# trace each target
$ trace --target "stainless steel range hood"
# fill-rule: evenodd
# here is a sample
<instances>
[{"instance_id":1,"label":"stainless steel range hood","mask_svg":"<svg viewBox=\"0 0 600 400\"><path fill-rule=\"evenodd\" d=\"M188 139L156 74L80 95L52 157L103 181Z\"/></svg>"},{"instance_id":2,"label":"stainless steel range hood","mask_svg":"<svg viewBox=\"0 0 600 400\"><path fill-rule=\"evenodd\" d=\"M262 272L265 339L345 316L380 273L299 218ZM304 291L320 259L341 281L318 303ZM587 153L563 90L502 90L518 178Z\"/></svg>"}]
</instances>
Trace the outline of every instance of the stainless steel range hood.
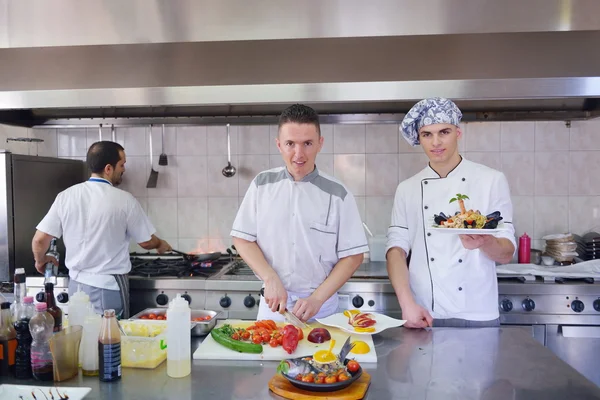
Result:
<instances>
[{"instance_id":1,"label":"stainless steel range hood","mask_svg":"<svg viewBox=\"0 0 600 400\"><path fill-rule=\"evenodd\" d=\"M594 50L600 42L600 3L595 0L503 0L421 0L342 1L325 0L288 4L273 0L243 1L239 0L209 1L180 0L130 1L58 0L50 3L31 0L0 0L0 122L28 126L142 122L159 119L166 123L215 122L234 116L249 123L261 117L273 118L287 105L298 101L314 106L319 112L353 120L357 114L379 114L382 120L394 120L419 99L430 96L453 97L464 111L466 119L583 119L597 116L600 108L600 52Z\"/></svg>"}]
</instances>

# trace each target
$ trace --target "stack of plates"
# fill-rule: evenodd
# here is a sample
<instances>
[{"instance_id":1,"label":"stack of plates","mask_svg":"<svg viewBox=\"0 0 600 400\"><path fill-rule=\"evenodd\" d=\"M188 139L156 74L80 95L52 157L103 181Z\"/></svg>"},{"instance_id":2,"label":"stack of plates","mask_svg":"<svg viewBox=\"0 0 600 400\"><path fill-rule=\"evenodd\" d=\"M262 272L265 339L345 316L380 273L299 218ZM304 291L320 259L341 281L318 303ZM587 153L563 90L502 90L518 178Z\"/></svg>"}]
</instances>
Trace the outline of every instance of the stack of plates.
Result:
<instances>
[{"instance_id":1,"label":"stack of plates","mask_svg":"<svg viewBox=\"0 0 600 400\"><path fill-rule=\"evenodd\" d=\"M573 234L557 234L555 235L549 235L542 238L546 241L546 246L544 254L553 257L556 261L563 262L572 262L574 258L580 254L577 251L578 245Z\"/></svg>"},{"instance_id":2,"label":"stack of plates","mask_svg":"<svg viewBox=\"0 0 600 400\"><path fill-rule=\"evenodd\" d=\"M600 233L596 232L590 232L582 236L574 235L575 241L577 244L577 253L581 259L586 260L600 259Z\"/></svg>"}]
</instances>

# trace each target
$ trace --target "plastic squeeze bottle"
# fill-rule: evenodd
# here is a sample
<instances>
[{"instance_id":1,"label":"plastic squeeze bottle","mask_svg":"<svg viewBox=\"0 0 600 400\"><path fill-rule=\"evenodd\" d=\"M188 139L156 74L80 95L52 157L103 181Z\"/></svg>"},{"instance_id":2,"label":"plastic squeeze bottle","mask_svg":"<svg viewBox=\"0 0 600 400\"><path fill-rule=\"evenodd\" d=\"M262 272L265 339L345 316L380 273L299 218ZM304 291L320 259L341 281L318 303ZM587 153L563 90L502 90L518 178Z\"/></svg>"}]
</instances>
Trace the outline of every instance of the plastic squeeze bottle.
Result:
<instances>
[{"instance_id":1,"label":"plastic squeeze bottle","mask_svg":"<svg viewBox=\"0 0 600 400\"><path fill-rule=\"evenodd\" d=\"M185 377L191 373L191 336L190 332L191 326L191 311L188 302L179 293L170 303L167 312L167 372L168 376L175 378Z\"/></svg>"},{"instance_id":2,"label":"plastic squeeze bottle","mask_svg":"<svg viewBox=\"0 0 600 400\"><path fill-rule=\"evenodd\" d=\"M531 238L525 233L519 238L518 261L520 263L530 263L531 240Z\"/></svg>"}]
</instances>

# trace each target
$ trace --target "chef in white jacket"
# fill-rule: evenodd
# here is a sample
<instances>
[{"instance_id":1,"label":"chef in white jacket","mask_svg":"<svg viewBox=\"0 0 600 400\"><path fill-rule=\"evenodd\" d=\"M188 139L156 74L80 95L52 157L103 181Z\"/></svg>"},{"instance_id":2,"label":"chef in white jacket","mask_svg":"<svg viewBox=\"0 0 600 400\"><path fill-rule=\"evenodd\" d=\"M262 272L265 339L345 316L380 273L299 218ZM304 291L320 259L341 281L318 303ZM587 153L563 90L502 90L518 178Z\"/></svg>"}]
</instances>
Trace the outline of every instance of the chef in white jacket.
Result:
<instances>
[{"instance_id":1,"label":"chef in white jacket","mask_svg":"<svg viewBox=\"0 0 600 400\"><path fill-rule=\"evenodd\" d=\"M240 207L231 231L234 245L248 265L264 283L265 297L259 304L258 320L264 319L283 320L281 313L287 309L303 321L314 318L323 318L337 312L338 306L337 290L348 280L363 261L363 254L368 251L367 241L358 209L353 195L340 181L322 172L316 167L315 160L323 144L318 116L312 108L297 104L285 109L280 116L276 144L287 166L260 172L251 183Z\"/></svg>"},{"instance_id":2,"label":"chef in white jacket","mask_svg":"<svg viewBox=\"0 0 600 400\"><path fill-rule=\"evenodd\" d=\"M474 327L499 325L498 292L495 263L507 263L512 259L516 246L512 222L513 212L508 183L503 173L467 160L458 153L458 141L463 135L458 125L463 115L453 101L443 98L431 98L420 101L408 113L399 127L404 137L413 147L420 144L430 161L422 171L400 183L396 191L391 221L387 237L387 267L390 279L397 295L407 327L420 328L431 326ZM492 235L459 235L431 230L435 213L454 214L459 210L457 202L448 202L458 194L466 195L465 209L479 210L484 215L500 210L505 229Z\"/></svg>"}]
</instances>

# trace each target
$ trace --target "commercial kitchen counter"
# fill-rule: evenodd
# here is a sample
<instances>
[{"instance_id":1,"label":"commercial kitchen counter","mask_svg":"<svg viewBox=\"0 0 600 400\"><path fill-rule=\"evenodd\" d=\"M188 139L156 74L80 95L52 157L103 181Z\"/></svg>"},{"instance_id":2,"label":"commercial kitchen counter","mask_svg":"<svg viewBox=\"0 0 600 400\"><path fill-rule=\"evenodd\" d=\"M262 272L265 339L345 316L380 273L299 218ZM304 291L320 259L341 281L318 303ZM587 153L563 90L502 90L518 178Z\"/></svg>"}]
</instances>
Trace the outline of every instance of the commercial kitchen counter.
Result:
<instances>
[{"instance_id":1,"label":"commercial kitchen counter","mask_svg":"<svg viewBox=\"0 0 600 400\"><path fill-rule=\"evenodd\" d=\"M556 399L600 399L600 389L535 341L526 329L502 328L468 329L437 328L429 330L391 329L373 337L379 360L377 364L364 364L365 369L373 377L366 399L507 399L547 400ZM166 374L166 362L154 370L124 369L122 381L115 383L102 383L96 378L80 376L64 383L60 386L88 386L93 390L85 399L161 399L188 400L201 398L218 399L258 399L281 398L269 392L268 382L275 373L277 362L215 361L193 360L192 375L179 379L171 379ZM2 383L25 383L21 381L3 379ZM202 339L194 339L192 349L196 348ZM27 384L38 384L28 380Z\"/></svg>"}]
</instances>

